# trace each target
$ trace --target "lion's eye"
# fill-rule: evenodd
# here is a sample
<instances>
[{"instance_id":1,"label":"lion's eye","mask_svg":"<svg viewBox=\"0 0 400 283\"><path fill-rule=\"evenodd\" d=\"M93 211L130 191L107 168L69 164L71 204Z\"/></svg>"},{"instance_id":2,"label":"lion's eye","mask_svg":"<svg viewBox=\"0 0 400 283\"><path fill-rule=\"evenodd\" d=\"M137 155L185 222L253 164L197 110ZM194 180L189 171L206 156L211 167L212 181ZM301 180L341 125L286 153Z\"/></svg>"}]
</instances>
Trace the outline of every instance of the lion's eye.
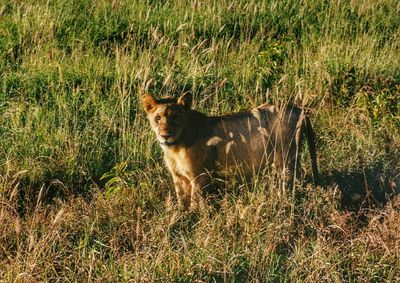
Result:
<instances>
[{"instance_id":1,"label":"lion's eye","mask_svg":"<svg viewBox=\"0 0 400 283\"><path fill-rule=\"evenodd\" d=\"M158 122L159 122L161 118L158 114L155 118L155 121Z\"/></svg>"}]
</instances>

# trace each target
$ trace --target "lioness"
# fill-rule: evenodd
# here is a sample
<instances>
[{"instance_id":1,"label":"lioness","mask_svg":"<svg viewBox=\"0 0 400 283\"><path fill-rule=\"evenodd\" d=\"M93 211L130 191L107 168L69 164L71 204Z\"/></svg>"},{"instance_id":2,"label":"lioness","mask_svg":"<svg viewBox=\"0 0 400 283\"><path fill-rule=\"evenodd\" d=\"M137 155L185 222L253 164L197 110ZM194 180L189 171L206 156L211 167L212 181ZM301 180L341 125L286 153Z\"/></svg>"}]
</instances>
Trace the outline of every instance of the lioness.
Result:
<instances>
[{"instance_id":1,"label":"lioness","mask_svg":"<svg viewBox=\"0 0 400 283\"><path fill-rule=\"evenodd\" d=\"M225 175L233 169L239 169L246 175L254 174L267 165L273 163L275 167L293 178L298 178L300 174L300 153L305 133L309 146L309 150L311 157L314 181L318 175L314 134L309 118L305 115L303 110L295 106L286 106L279 110L274 105L264 104L248 111L219 116L209 116L191 109L192 96L189 92L176 99L169 97L157 100L149 94L142 95L142 102L152 128L155 133L164 153L165 162L172 175L179 205L184 209L195 209L199 201L201 191L210 181L210 174L215 173Z\"/></svg>"}]
</instances>

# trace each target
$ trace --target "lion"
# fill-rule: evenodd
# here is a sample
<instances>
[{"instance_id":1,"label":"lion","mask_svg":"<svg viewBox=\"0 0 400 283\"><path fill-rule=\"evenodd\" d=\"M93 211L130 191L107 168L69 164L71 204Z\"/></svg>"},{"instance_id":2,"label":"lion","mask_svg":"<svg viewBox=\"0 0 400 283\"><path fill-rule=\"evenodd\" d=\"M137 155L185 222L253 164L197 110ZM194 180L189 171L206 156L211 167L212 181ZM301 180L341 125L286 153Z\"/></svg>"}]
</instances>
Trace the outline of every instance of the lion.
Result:
<instances>
[{"instance_id":1,"label":"lion","mask_svg":"<svg viewBox=\"0 0 400 283\"><path fill-rule=\"evenodd\" d=\"M210 177L216 174L227 177L232 171L239 169L244 175L249 176L272 165L292 180L301 178L300 155L304 137L307 139L311 160L314 182L316 182L318 175L315 135L309 118L301 107L285 105L279 109L276 105L264 104L246 111L219 116L208 116L198 111L192 109L192 96L189 92L177 98L168 97L157 99L147 93L142 96L142 103L151 126L162 148L166 165L172 176L176 192L179 207L185 210L195 210L201 198L201 192L211 181Z\"/></svg>"}]
</instances>

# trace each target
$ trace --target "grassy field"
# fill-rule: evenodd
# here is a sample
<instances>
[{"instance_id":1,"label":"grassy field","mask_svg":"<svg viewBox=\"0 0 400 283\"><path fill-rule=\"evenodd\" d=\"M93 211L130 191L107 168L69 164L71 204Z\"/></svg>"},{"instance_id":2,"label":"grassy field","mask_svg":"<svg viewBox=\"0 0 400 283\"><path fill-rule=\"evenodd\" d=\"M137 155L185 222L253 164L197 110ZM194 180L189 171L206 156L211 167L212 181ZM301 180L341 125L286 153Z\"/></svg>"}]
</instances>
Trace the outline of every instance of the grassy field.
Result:
<instances>
[{"instance_id":1,"label":"grassy field","mask_svg":"<svg viewBox=\"0 0 400 283\"><path fill-rule=\"evenodd\" d=\"M400 200L396 195L400 190L400 7L398 0L322 1L213 1L43 0L21 1L0 0L0 282L69 281L132 282L282 282L373 282L400 281ZM227 191L217 203L206 207L198 215L188 215L178 211L171 178L163 164L161 152L137 99L144 89L158 97L169 95L177 96L189 90L194 94L195 108L212 115L245 109L263 102L295 101L308 108L318 136L318 154L322 185L317 187L304 183L292 191L285 190L275 176L262 176L251 184L244 184L234 178L226 182ZM309 158L304 154L304 170L310 175Z\"/></svg>"}]
</instances>

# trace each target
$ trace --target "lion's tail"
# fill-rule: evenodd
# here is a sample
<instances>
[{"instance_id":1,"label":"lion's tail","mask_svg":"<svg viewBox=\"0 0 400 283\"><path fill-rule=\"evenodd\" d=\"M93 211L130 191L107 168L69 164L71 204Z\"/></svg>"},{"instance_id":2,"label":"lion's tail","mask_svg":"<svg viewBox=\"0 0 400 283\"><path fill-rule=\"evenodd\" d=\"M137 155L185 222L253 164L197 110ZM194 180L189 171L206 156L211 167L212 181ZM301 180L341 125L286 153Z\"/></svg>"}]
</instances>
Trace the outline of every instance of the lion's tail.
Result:
<instances>
[{"instance_id":1,"label":"lion's tail","mask_svg":"<svg viewBox=\"0 0 400 283\"><path fill-rule=\"evenodd\" d=\"M315 185L318 184L319 179L318 174L317 158L316 141L316 136L310 120L308 116L305 116L305 120L304 124L305 128L305 133L308 145L311 161L313 176L313 180Z\"/></svg>"}]
</instances>

